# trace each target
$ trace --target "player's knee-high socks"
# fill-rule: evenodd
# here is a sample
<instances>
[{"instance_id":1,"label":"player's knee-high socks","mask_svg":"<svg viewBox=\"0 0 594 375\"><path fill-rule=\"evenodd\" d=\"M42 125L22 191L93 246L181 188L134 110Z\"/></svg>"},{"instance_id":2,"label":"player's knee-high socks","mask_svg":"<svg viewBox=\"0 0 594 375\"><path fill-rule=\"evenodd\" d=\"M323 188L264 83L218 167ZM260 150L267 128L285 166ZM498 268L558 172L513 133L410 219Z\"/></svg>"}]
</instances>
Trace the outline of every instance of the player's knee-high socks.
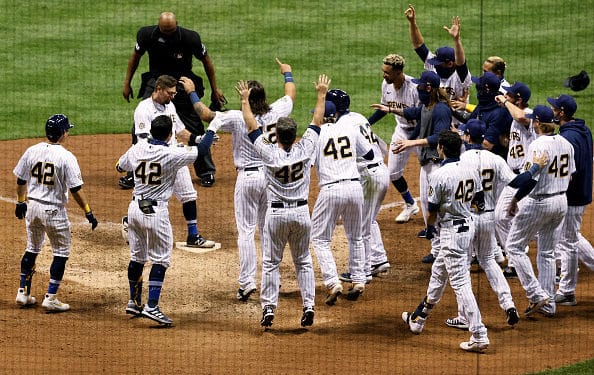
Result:
<instances>
[{"instance_id":1,"label":"player's knee-high socks","mask_svg":"<svg viewBox=\"0 0 594 375\"><path fill-rule=\"evenodd\" d=\"M406 179L403 176L396 180L393 180L392 183L402 196L406 203L411 204L411 205L415 203L414 199L410 193L408 189L408 187Z\"/></svg>"},{"instance_id":2,"label":"player's knee-high socks","mask_svg":"<svg viewBox=\"0 0 594 375\"><path fill-rule=\"evenodd\" d=\"M47 294L56 294L61 283L64 274L66 262L67 262L68 258L58 256L54 256L52 263L50 267L50 279Z\"/></svg>"},{"instance_id":3,"label":"player's knee-high socks","mask_svg":"<svg viewBox=\"0 0 594 375\"><path fill-rule=\"evenodd\" d=\"M38 254L29 252L25 252L22 258L21 263L20 284L20 288L25 289L25 294L30 294L31 285L32 279L33 274L34 274L36 258Z\"/></svg>"},{"instance_id":4,"label":"player's knee-high socks","mask_svg":"<svg viewBox=\"0 0 594 375\"><path fill-rule=\"evenodd\" d=\"M197 226L197 205L195 200L184 203L182 205L184 217L185 217L188 229L188 235L193 236L197 236L199 232Z\"/></svg>"},{"instance_id":5,"label":"player's knee-high socks","mask_svg":"<svg viewBox=\"0 0 594 375\"><path fill-rule=\"evenodd\" d=\"M152 308L158 305L159 300L164 278L165 277L166 267L162 265L158 264L153 264L149 275L148 290L148 306Z\"/></svg>"},{"instance_id":6,"label":"player's knee-high socks","mask_svg":"<svg viewBox=\"0 0 594 375\"><path fill-rule=\"evenodd\" d=\"M429 314L434 306L433 304L429 304L427 301L427 297L426 296L423 300L412 314L411 319L411 320L415 320L418 317L422 317L420 318L426 319Z\"/></svg>"},{"instance_id":7,"label":"player's knee-high socks","mask_svg":"<svg viewBox=\"0 0 594 375\"><path fill-rule=\"evenodd\" d=\"M130 299L135 301L137 306L141 306L142 296L143 279L142 275L144 266L145 265L137 262L130 261L128 268L128 277L130 288Z\"/></svg>"}]
</instances>

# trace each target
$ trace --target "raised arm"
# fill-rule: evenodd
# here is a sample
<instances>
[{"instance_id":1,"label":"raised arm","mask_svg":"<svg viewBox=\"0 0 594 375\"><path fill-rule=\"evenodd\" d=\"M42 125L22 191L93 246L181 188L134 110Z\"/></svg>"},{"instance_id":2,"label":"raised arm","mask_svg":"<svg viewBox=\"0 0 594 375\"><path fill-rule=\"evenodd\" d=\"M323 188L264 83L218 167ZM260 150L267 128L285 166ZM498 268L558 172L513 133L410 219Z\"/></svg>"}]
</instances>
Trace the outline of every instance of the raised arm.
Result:
<instances>
[{"instance_id":1,"label":"raised arm","mask_svg":"<svg viewBox=\"0 0 594 375\"><path fill-rule=\"evenodd\" d=\"M317 94L317 99L312 120L312 125L319 126L323 123L324 119L325 105L325 99L331 80L325 74L321 74L318 79L317 83L314 83Z\"/></svg>"},{"instance_id":2,"label":"raised arm","mask_svg":"<svg viewBox=\"0 0 594 375\"><path fill-rule=\"evenodd\" d=\"M244 120L248 133L258 129L258 124L254 116L249 103L249 95L251 90L248 85L246 81L241 80L237 84L235 88L238 93L240 97L241 104L241 108Z\"/></svg>"},{"instance_id":3,"label":"raised arm","mask_svg":"<svg viewBox=\"0 0 594 375\"><path fill-rule=\"evenodd\" d=\"M292 69L290 65L282 63L277 57L275 60L280 68L280 72L284 77L285 84L284 82L285 95L288 95L294 103L296 96L296 86L292 74Z\"/></svg>"},{"instance_id":4,"label":"raised arm","mask_svg":"<svg viewBox=\"0 0 594 375\"><path fill-rule=\"evenodd\" d=\"M416 13L414 8L412 4L409 4L408 8L406 9L405 13L404 13L409 22L409 30L411 42L414 49L418 48L424 44L424 39L416 22Z\"/></svg>"},{"instance_id":5,"label":"raised arm","mask_svg":"<svg viewBox=\"0 0 594 375\"><path fill-rule=\"evenodd\" d=\"M460 20L458 16L452 17L452 25L449 29L446 25L442 27L449 33L452 38L454 42L454 46L455 56L456 65L459 66L464 65L466 61L465 56L465 52L461 42L460 35Z\"/></svg>"},{"instance_id":6,"label":"raised arm","mask_svg":"<svg viewBox=\"0 0 594 375\"><path fill-rule=\"evenodd\" d=\"M192 103L195 111L202 120L208 122L212 121L215 116L215 112L211 111L204 103L203 104L195 91L195 86L193 82L190 78L186 77L181 77L178 81L184 85L184 89L189 96Z\"/></svg>"}]
</instances>

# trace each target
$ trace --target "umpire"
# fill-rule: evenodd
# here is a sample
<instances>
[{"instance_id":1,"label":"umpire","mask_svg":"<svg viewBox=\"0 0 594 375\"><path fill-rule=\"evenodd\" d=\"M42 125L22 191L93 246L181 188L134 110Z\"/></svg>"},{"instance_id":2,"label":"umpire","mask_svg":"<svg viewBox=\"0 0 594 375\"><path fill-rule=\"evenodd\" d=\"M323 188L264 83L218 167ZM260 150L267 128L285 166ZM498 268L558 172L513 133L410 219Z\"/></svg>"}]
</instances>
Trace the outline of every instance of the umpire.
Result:
<instances>
[{"instance_id":1,"label":"umpire","mask_svg":"<svg viewBox=\"0 0 594 375\"><path fill-rule=\"evenodd\" d=\"M159 18L158 25L146 26L139 29L134 50L129 59L122 94L128 102L133 95L131 84L132 79L145 52L149 54L149 71L141 75L142 82L137 98L148 98L154 89L156 79L160 76L166 74L179 79L182 75L191 78L196 88L196 92L200 97L204 97L204 90L203 79L192 72L192 55L201 61L210 84L211 90L211 110L220 110L226 101L221 90L217 88L214 66L198 33L178 26L175 14L168 12L162 12ZM179 117L191 133L200 135L204 134L204 126L199 117L195 112L187 94L180 83L176 96L172 99ZM202 186L209 187L214 184L215 167L210 151L205 155L194 162L194 168L196 175L200 177ZM120 179L120 186L127 188L133 187L133 178L127 176Z\"/></svg>"}]
</instances>

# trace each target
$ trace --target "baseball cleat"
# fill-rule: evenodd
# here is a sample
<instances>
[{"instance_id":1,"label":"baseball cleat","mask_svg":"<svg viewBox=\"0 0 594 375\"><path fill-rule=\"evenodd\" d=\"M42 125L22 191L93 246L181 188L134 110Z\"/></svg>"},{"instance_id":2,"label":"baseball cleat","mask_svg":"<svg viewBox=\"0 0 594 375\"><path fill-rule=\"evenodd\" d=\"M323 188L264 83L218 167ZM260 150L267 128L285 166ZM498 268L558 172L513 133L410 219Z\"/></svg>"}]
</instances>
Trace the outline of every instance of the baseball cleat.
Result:
<instances>
[{"instance_id":1,"label":"baseball cleat","mask_svg":"<svg viewBox=\"0 0 594 375\"><path fill-rule=\"evenodd\" d=\"M391 267L390 263L387 261L380 263L371 265L371 275L374 276L380 273L384 273L388 271Z\"/></svg>"},{"instance_id":2,"label":"baseball cleat","mask_svg":"<svg viewBox=\"0 0 594 375\"><path fill-rule=\"evenodd\" d=\"M35 305L37 302L36 298L30 295L25 293L25 289L23 288L19 288L17 294L16 299L16 303L22 306L23 307L29 307Z\"/></svg>"},{"instance_id":3,"label":"baseball cleat","mask_svg":"<svg viewBox=\"0 0 594 375\"><path fill-rule=\"evenodd\" d=\"M506 310L507 322L508 324L512 326L518 323L520 318L519 317L518 313L515 307L511 307Z\"/></svg>"},{"instance_id":4,"label":"baseball cleat","mask_svg":"<svg viewBox=\"0 0 594 375\"><path fill-rule=\"evenodd\" d=\"M422 331L424 327L425 321L426 319L419 316L418 316L413 320L411 320L411 316L412 314L408 312L403 312L401 316L403 320L407 325L408 326L410 331L415 334L420 334Z\"/></svg>"},{"instance_id":5,"label":"baseball cleat","mask_svg":"<svg viewBox=\"0 0 594 375\"><path fill-rule=\"evenodd\" d=\"M445 324L450 327L459 329L463 330L467 330L469 329L469 325L467 321L463 318L459 316L454 318L450 318L445 321Z\"/></svg>"},{"instance_id":6,"label":"baseball cleat","mask_svg":"<svg viewBox=\"0 0 594 375\"><path fill-rule=\"evenodd\" d=\"M426 238L426 229L422 229L417 233L417 237L420 238Z\"/></svg>"},{"instance_id":7,"label":"baseball cleat","mask_svg":"<svg viewBox=\"0 0 594 375\"><path fill-rule=\"evenodd\" d=\"M212 248L215 246L215 242L210 240L205 239L205 238L200 235L196 236L194 236L188 235L186 243L188 247L203 248Z\"/></svg>"},{"instance_id":8,"label":"baseball cleat","mask_svg":"<svg viewBox=\"0 0 594 375\"><path fill-rule=\"evenodd\" d=\"M274 306L270 305L266 305L263 309L262 320L261 318L260 324L261 326L266 327L270 327L273 323L272 324L274 317ZM313 321L313 317L312 315L312 319Z\"/></svg>"},{"instance_id":9,"label":"baseball cleat","mask_svg":"<svg viewBox=\"0 0 594 375\"><path fill-rule=\"evenodd\" d=\"M134 300L129 300L127 306L125 310L126 314L132 315L137 317L142 315L143 307L142 305L138 305Z\"/></svg>"},{"instance_id":10,"label":"baseball cleat","mask_svg":"<svg viewBox=\"0 0 594 375\"><path fill-rule=\"evenodd\" d=\"M577 305L577 301L574 294L566 295L560 294L556 294L555 297L555 303L559 305L568 306L573 306Z\"/></svg>"},{"instance_id":11,"label":"baseball cleat","mask_svg":"<svg viewBox=\"0 0 594 375\"><path fill-rule=\"evenodd\" d=\"M429 255L424 256L421 260L422 263L429 264L433 263L435 260L435 258L432 253L427 254Z\"/></svg>"},{"instance_id":12,"label":"baseball cleat","mask_svg":"<svg viewBox=\"0 0 594 375\"><path fill-rule=\"evenodd\" d=\"M236 297L239 301L246 302L252 294L256 291L256 287L253 287L245 290L241 288L238 289Z\"/></svg>"},{"instance_id":13,"label":"baseball cleat","mask_svg":"<svg viewBox=\"0 0 594 375\"><path fill-rule=\"evenodd\" d=\"M338 296L342 294L343 289L342 284L339 282L328 288L328 293L329 293L326 298L325 303L330 306L334 305L336 302L338 298Z\"/></svg>"},{"instance_id":14,"label":"baseball cleat","mask_svg":"<svg viewBox=\"0 0 594 375\"><path fill-rule=\"evenodd\" d=\"M160 310L158 306L156 306L152 308L147 305L145 305L141 313L141 315L152 320L164 325L169 326L173 324L173 321L162 312Z\"/></svg>"},{"instance_id":15,"label":"baseball cleat","mask_svg":"<svg viewBox=\"0 0 594 375\"><path fill-rule=\"evenodd\" d=\"M207 174L201 177L201 186L206 187L211 187L214 185L215 181L214 175L210 174Z\"/></svg>"},{"instance_id":16,"label":"baseball cleat","mask_svg":"<svg viewBox=\"0 0 594 375\"><path fill-rule=\"evenodd\" d=\"M524 312L524 316L529 316L540 309L543 306L548 303L549 299L550 298L545 298L537 302L531 302Z\"/></svg>"},{"instance_id":17,"label":"baseball cleat","mask_svg":"<svg viewBox=\"0 0 594 375\"><path fill-rule=\"evenodd\" d=\"M356 301L359 297L364 291L365 289L365 285L361 283L355 283L352 288L349 289L346 296L346 299L352 301Z\"/></svg>"},{"instance_id":18,"label":"baseball cleat","mask_svg":"<svg viewBox=\"0 0 594 375\"><path fill-rule=\"evenodd\" d=\"M344 272L346 273L341 273L339 276L339 280L346 282L352 283L351 274L350 272Z\"/></svg>"},{"instance_id":19,"label":"baseball cleat","mask_svg":"<svg viewBox=\"0 0 594 375\"><path fill-rule=\"evenodd\" d=\"M49 295L51 294L46 294L43 303L42 301L42 305L45 309L46 307L47 312L61 312L68 311L70 308L69 304L63 303L61 302L57 299L55 294Z\"/></svg>"},{"instance_id":20,"label":"baseball cleat","mask_svg":"<svg viewBox=\"0 0 594 375\"><path fill-rule=\"evenodd\" d=\"M301 327L312 326L313 324L315 311L314 313L314 308L315 307L311 306L309 307L304 307L303 310L303 314L301 320Z\"/></svg>"},{"instance_id":21,"label":"baseball cleat","mask_svg":"<svg viewBox=\"0 0 594 375\"><path fill-rule=\"evenodd\" d=\"M503 271L504 277L507 279L517 279L518 277L517 273L514 267L507 266Z\"/></svg>"},{"instance_id":22,"label":"baseball cleat","mask_svg":"<svg viewBox=\"0 0 594 375\"><path fill-rule=\"evenodd\" d=\"M466 351L470 352L483 353L488 349L489 343L481 343L470 340L472 341L464 342L460 343L460 348Z\"/></svg>"},{"instance_id":23,"label":"baseball cleat","mask_svg":"<svg viewBox=\"0 0 594 375\"><path fill-rule=\"evenodd\" d=\"M408 222L413 215L417 214L420 210L416 202L412 204L406 203L405 207L401 213L396 217L395 221L398 223L404 223Z\"/></svg>"}]
</instances>

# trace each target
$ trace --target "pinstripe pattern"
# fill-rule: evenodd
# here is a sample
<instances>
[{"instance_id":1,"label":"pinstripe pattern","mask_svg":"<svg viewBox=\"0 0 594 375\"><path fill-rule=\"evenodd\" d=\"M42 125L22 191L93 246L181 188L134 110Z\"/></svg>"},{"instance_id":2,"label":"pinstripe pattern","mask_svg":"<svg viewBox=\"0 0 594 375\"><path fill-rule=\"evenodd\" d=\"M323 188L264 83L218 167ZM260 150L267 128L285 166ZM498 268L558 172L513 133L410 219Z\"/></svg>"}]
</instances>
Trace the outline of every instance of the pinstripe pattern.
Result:
<instances>
[{"instance_id":1,"label":"pinstripe pattern","mask_svg":"<svg viewBox=\"0 0 594 375\"><path fill-rule=\"evenodd\" d=\"M507 162L511 169L515 169L522 170L525 166L529 155L527 153L529 146L536 137L531 121L527 128L515 120L513 120L510 127L509 144L508 149ZM524 109L525 114L531 114L533 111L529 107Z\"/></svg>"}]
</instances>

